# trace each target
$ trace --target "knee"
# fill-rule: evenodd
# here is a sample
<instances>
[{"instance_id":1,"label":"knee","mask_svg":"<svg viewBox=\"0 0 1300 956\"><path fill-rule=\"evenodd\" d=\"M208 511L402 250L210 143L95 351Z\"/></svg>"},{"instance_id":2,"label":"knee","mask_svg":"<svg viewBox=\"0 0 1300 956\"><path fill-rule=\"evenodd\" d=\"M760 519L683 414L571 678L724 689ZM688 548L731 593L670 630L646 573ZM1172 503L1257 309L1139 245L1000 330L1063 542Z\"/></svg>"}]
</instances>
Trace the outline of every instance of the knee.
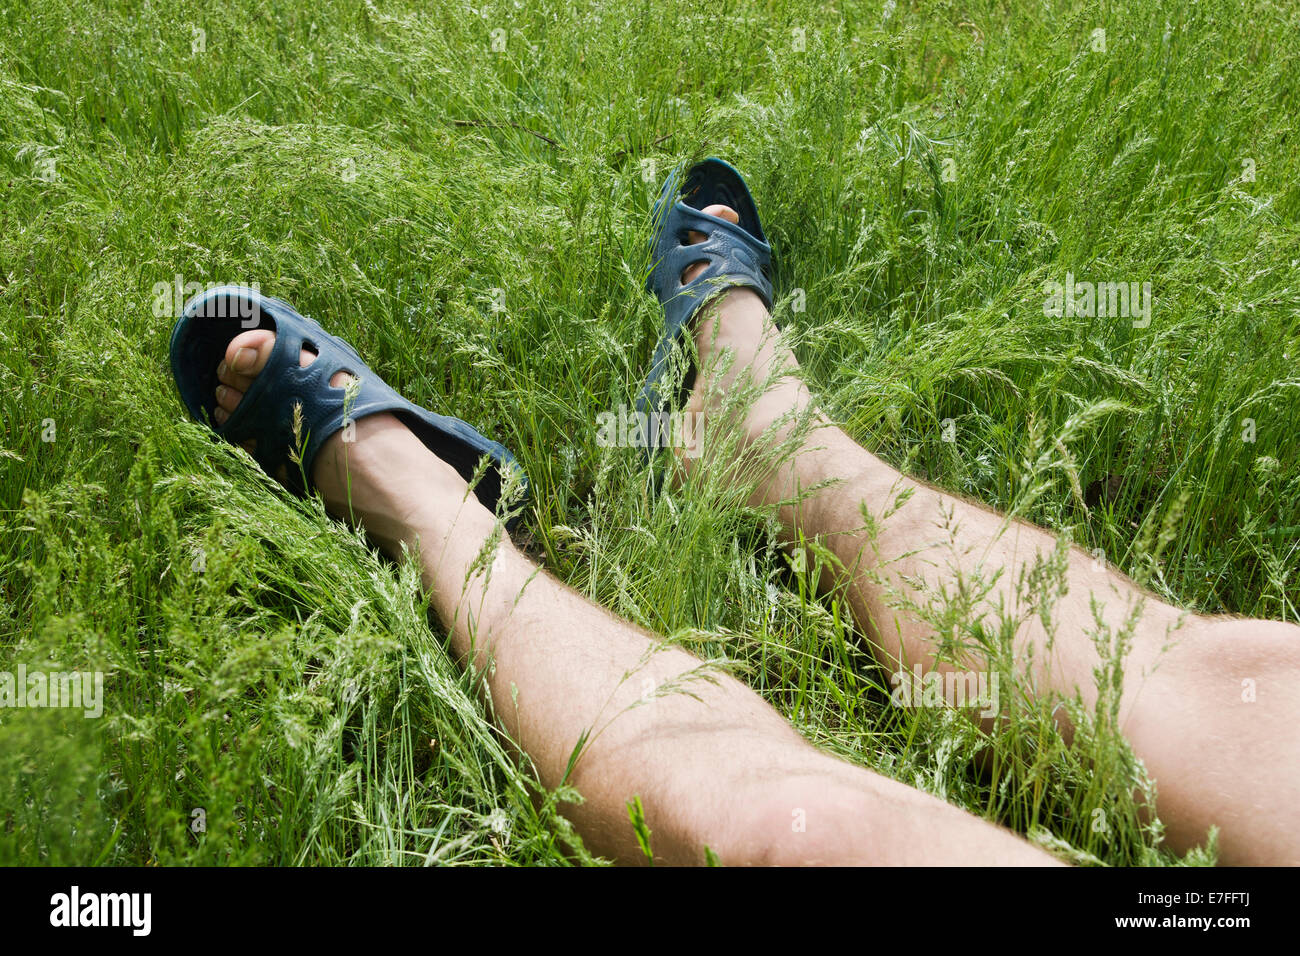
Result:
<instances>
[{"instance_id":1,"label":"knee","mask_svg":"<svg viewBox=\"0 0 1300 956\"><path fill-rule=\"evenodd\" d=\"M1271 673L1300 671L1300 627L1286 622L1254 619L1216 617L1202 619L1192 639L1196 646L1197 663L1209 672L1221 673L1228 671Z\"/></svg>"},{"instance_id":2,"label":"knee","mask_svg":"<svg viewBox=\"0 0 1300 956\"><path fill-rule=\"evenodd\" d=\"M1172 695L1174 702L1227 705L1276 699L1279 691L1300 679L1300 627L1283 622L1219 617L1197 619L1156 658L1154 674L1156 684Z\"/></svg>"},{"instance_id":3,"label":"knee","mask_svg":"<svg viewBox=\"0 0 1300 956\"><path fill-rule=\"evenodd\" d=\"M738 858L722 863L763 866L851 865L869 863L871 855L863 844L870 816L863 789L840 780L834 775L816 773L805 775L793 775L767 785L752 799L739 827L744 836L738 841Z\"/></svg>"}]
</instances>

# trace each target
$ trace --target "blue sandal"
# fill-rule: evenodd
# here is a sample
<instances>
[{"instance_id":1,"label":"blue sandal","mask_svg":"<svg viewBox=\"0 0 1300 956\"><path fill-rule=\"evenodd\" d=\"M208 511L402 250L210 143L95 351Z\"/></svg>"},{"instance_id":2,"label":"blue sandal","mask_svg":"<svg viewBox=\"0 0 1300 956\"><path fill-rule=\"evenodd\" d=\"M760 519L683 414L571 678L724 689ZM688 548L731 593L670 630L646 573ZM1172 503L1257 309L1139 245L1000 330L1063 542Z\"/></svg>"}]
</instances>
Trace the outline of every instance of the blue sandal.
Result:
<instances>
[{"instance_id":1,"label":"blue sandal","mask_svg":"<svg viewBox=\"0 0 1300 956\"><path fill-rule=\"evenodd\" d=\"M352 347L282 301L243 287L223 286L198 295L186 305L172 332L170 347L171 368L182 399L191 416L234 444L256 439L254 457L268 474L279 478L282 465L288 488L305 495L315 460L325 441L351 421L382 412L392 412L431 450L469 481L485 454L490 464L473 491L488 509L495 510L507 471L514 471L526 495L527 483L519 464L504 446L488 440L461 419L433 414L403 398L371 371ZM223 426L213 419L218 367L233 336L256 327L272 330L276 337L269 360ZM345 414L345 390L328 384L335 373L346 370L359 380L359 387ZM304 346L318 355L310 365L301 368L298 357ZM301 407L300 440L295 439L292 422L296 405ZM301 444L298 463L289 454Z\"/></svg>"},{"instance_id":2,"label":"blue sandal","mask_svg":"<svg viewBox=\"0 0 1300 956\"><path fill-rule=\"evenodd\" d=\"M637 411L646 417L646 448L648 456L666 442L661 416L673 399L664 393L660 385L674 348L688 333L691 320L708 301L731 287L752 288L770 310L772 304L771 255L752 196L739 172L721 159L710 158L692 167L683 178L680 166L670 174L653 209L652 268L646 284L664 306L665 324L652 358L651 369L637 401ZM726 204L739 214L739 225L702 212L703 208L713 204ZM681 281L684 270L697 263L707 263L706 268L687 285ZM684 401L693 383L695 368L689 369L677 402ZM689 244L688 232L696 231L707 235L704 242Z\"/></svg>"}]
</instances>

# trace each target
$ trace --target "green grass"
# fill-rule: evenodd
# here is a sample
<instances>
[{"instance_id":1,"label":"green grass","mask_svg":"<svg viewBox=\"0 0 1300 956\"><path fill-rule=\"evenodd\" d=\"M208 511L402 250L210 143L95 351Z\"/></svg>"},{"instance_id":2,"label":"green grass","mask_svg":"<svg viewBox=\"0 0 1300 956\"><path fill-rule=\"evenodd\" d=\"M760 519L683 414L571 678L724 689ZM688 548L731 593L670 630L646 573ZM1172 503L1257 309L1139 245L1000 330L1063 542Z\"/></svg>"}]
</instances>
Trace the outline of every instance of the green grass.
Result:
<instances>
[{"instance_id":1,"label":"green grass","mask_svg":"<svg viewBox=\"0 0 1300 956\"><path fill-rule=\"evenodd\" d=\"M641 285L651 187L678 159L718 153L747 172L776 251L778 312L824 406L860 440L909 473L1068 533L1168 598L1198 610L1297 619L1300 383L1300 157L1295 144L1300 15L1286 3L1215 0L1186 5L918 0L884 10L880 3L451 3L408 0L197 0L172 3L43 1L0 4L0 665L105 671L105 716L91 721L50 709L0 712L0 863L425 864L590 862L555 810L562 794L534 803L532 770L517 765L426 611L414 573L384 563L313 503L292 501L243 457L185 421L165 363L171 316L156 314L158 283L256 282L350 339L392 385L429 409L464 417L518 452L536 491L520 540L552 572L612 610L732 666L814 742L1090 862L1162 864L1213 860L1212 846L1182 862L1161 847L1159 822L1141 822L1133 794L1149 784L1116 732L1108 694L1067 750L1043 706L1027 706L993 742L942 709L897 710L841 600L811 597L810 569L790 569L770 521L717 481L651 499L637 451L598 445L596 415L632 400L646 367L660 310ZM1069 274L1096 281L1152 282L1152 323L1043 315L1043 283ZM936 601L923 611L996 650L1006 627ZM1052 572L1029 589L1049 601Z\"/></svg>"}]
</instances>

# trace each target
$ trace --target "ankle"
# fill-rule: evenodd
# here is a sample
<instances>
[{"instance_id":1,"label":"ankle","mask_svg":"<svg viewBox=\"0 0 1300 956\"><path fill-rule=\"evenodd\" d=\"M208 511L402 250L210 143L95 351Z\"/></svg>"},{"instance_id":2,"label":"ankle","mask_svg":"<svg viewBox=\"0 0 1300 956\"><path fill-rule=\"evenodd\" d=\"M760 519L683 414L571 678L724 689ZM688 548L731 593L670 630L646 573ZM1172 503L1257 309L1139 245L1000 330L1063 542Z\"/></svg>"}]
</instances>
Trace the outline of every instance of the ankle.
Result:
<instances>
[{"instance_id":1,"label":"ankle","mask_svg":"<svg viewBox=\"0 0 1300 956\"><path fill-rule=\"evenodd\" d=\"M702 308L696 322L695 340L701 368L708 368L724 350L734 351L737 359L733 371L737 371L753 361L761 342L775 333L775 327L763 302L753 290L746 287L736 287L719 294Z\"/></svg>"},{"instance_id":2,"label":"ankle","mask_svg":"<svg viewBox=\"0 0 1300 956\"><path fill-rule=\"evenodd\" d=\"M400 551L401 542L410 542L415 534L439 527L437 519L464 507L487 511L468 490L468 485L453 468L428 449L406 426L389 413L365 417L331 437L322 448L313 469L313 482L331 514L364 526L368 534L391 554Z\"/></svg>"}]
</instances>

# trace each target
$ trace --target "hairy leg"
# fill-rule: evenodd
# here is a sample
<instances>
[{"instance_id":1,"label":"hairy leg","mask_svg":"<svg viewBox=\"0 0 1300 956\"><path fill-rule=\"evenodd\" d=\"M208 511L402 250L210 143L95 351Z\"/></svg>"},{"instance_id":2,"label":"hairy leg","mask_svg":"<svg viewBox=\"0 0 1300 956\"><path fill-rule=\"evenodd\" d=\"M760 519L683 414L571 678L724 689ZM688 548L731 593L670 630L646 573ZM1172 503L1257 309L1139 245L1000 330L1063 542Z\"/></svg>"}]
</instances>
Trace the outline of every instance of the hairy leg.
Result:
<instances>
[{"instance_id":1,"label":"hairy leg","mask_svg":"<svg viewBox=\"0 0 1300 956\"><path fill-rule=\"evenodd\" d=\"M1002 611L1018 621L1013 646L1038 688L1096 703L1097 637L1133 631L1124 669L1120 717L1122 730L1158 785L1158 809L1172 846L1182 850L1203 841L1211 824L1221 827L1221 858L1228 863L1300 863L1300 695L1300 629L1291 624L1196 616L1163 603L1077 547L1064 556L1066 591L1044 620L1021 599L1020 577L1053 557L1058 541L1043 530L904 477L821 416L797 373L798 363L779 338L761 299L744 289L727 292L702 318L695 336L703 373L687 410L733 416L710 432L742 435L755 483L753 503L777 507L790 543L816 538L836 555L840 568L825 584L846 589L852 609L888 668L978 669L983 663L957 653L956 664L935 660L952 656L922 610L926 601L968 602L974 615L994 624ZM757 397L730 407L722 398L739 390ZM707 451L687 468L719 467ZM722 467L737 467L731 453ZM774 456L782 444L794 451Z\"/></svg>"}]
</instances>

